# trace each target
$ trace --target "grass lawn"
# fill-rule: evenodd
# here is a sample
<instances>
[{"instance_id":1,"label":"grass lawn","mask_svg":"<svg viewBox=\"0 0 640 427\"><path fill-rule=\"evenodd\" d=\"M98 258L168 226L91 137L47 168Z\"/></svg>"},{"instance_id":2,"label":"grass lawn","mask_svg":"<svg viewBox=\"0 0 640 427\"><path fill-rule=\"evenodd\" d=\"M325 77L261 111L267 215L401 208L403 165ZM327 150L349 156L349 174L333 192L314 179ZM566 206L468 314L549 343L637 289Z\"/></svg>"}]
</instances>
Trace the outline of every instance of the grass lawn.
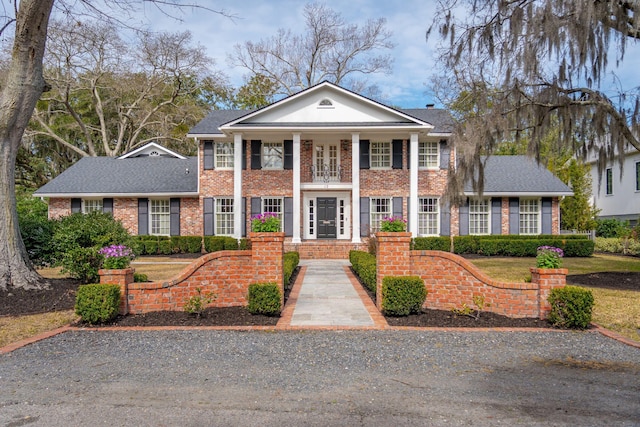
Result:
<instances>
[{"instance_id":1,"label":"grass lawn","mask_svg":"<svg viewBox=\"0 0 640 427\"><path fill-rule=\"evenodd\" d=\"M593 293L595 302L593 314L593 321L608 329L615 331L640 343L640 291L616 290L594 287L587 287ZM570 274L583 274L599 272L640 272L640 259L636 258L611 255L595 255L589 258L563 258L563 267L568 269ZM519 282L530 276L529 268L535 265L534 258L498 258L489 257L485 258L470 259L470 261L491 277L504 281L513 282Z\"/></svg>"}]
</instances>

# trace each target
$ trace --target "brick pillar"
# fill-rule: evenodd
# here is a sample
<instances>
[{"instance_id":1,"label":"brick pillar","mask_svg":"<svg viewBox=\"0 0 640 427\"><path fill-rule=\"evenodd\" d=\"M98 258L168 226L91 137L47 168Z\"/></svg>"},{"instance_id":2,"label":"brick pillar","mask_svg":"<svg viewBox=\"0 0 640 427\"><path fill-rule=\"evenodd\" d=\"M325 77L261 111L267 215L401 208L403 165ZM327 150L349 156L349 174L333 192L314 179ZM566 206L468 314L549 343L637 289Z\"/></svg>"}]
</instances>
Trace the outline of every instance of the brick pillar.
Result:
<instances>
[{"instance_id":1,"label":"brick pillar","mask_svg":"<svg viewBox=\"0 0 640 427\"><path fill-rule=\"evenodd\" d=\"M120 314L124 315L128 314L128 285L134 282L134 277L135 268L127 268L125 269L103 269L99 270L100 282L102 284L114 284L119 286L121 295L120 304Z\"/></svg>"},{"instance_id":2,"label":"brick pillar","mask_svg":"<svg viewBox=\"0 0 640 427\"><path fill-rule=\"evenodd\" d=\"M406 276L411 274L410 255L410 246L412 233L408 232L376 232L377 246L377 275L376 304L378 309L382 309L382 281L385 276Z\"/></svg>"},{"instance_id":3,"label":"brick pillar","mask_svg":"<svg viewBox=\"0 0 640 427\"><path fill-rule=\"evenodd\" d=\"M282 232L251 232L249 236L251 241L252 263L254 274L254 282L273 282L277 283L281 294L281 305L284 306L284 283L283 266L284 240L285 234Z\"/></svg>"},{"instance_id":4,"label":"brick pillar","mask_svg":"<svg viewBox=\"0 0 640 427\"><path fill-rule=\"evenodd\" d=\"M568 274L568 270L563 268L553 269L530 268L532 278L531 282L538 285L539 311L539 319L546 319L551 309L548 298L552 289L566 286L566 275Z\"/></svg>"}]
</instances>

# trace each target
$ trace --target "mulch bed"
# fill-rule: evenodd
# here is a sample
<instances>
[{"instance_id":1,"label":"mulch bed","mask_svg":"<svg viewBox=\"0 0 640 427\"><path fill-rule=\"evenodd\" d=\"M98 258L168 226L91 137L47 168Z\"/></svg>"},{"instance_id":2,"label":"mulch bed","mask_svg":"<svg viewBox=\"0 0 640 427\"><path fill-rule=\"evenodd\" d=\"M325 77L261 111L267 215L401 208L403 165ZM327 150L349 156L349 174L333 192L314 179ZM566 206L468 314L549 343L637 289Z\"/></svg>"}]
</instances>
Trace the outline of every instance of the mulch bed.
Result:
<instances>
[{"instance_id":1,"label":"mulch bed","mask_svg":"<svg viewBox=\"0 0 640 427\"><path fill-rule=\"evenodd\" d=\"M274 326L279 318L265 316L251 315L244 308L237 307L233 308L208 308L201 318L182 312L157 312L140 315L119 316L114 322L106 326ZM0 316L16 316L74 309L75 295L80 282L72 279L50 279L52 286L50 290L27 291L12 289L8 291L0 291ZM478 319L467 316L457 315L447 310L426 310L422 314L403 317L387 317L387 322L393 326L444 327L524 327L538 328L549 326L547 322L536 319L514 319L483 311ZM640 273L611 272L613 273L596 273L581 275L571 275L566 279L570 283L614 289L620 289L640 291Z\"/></svg>"}]
</instances>

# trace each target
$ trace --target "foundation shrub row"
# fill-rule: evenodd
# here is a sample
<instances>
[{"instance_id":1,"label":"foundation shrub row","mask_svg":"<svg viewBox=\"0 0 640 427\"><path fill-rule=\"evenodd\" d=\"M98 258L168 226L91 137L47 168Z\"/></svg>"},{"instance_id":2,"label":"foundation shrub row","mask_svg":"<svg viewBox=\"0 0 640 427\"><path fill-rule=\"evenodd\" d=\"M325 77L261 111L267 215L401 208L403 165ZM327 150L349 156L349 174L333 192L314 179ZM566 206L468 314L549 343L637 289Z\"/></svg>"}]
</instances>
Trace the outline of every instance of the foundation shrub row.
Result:
<instances>
[{"instance_id":1,"label":"foundation shrub row","mask_svg":"<svg viewBox=\"0 0 640 427\"><path fill-rule=\"evenodd\" d=\"M487 236L454 236L453 241L453 252L460 255L469 254L476 254L494 256L535 257L537 252L537 248L541 246L551 246L563 249L565 257L588 257L593 255L594 247L594 242L583 235L569 235L565 236L549 235L530 236L520 235L489 235ZM451 252L451 237L443 237L421 237L412 239L411 248L415 250L437 250Z\"/></svg>"},{"instance_id":2,"label":"foundation shrub row","mask_svg":"<svg viewBox=\"0 0 640 427\"><path fill-rule=\"evenodd\" d=\"M160 236L142 235L142 236L131 236L131 247L137 255L152 255L191 254L201 254L204 246L205 252L214 252L224 250L243 250L248 248L248 243L246 239L236 239L232 237L224 236Z\"/></svg>"},{"instance_id":3,"label":"foundation shrub row","mask_svg":"<svg viewBox=\"0 0 640 427\"><path fill-rule=\"evenodd\" d=\"M371 292L375 294L377 285L376 284L377 275L376 266L376 257L368 252L353 250L349 252L349 260L355 273L367 289Z\"/></svg>"},{"instance_id":4,"label":"foundation shrub row","mask_svg":"<svg viewBox=\"0 0 640 427\"><path fill-rule=\"evenodd\" d=\"M286 252L283 257L283 274L285 289L289 289L292 285L291 280L292 275L299 263L300 258L298 252L292 252Z\"/></svg>"}]
</instances>

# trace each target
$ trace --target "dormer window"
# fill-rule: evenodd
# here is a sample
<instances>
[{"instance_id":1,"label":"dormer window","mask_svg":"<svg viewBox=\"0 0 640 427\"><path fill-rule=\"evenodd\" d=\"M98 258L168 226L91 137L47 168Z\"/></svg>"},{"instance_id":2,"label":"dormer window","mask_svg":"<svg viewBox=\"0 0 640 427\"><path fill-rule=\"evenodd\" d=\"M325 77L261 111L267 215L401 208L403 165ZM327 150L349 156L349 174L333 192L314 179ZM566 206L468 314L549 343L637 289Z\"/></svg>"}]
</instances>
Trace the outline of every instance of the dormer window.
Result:
<instances>
[{"instance_id":1,"label":"dormer window","mask_svg":"<svg viewBox=\"0 0 640 427\"><path fill-rule=\"evenodd\" d=\"M330 108L334 108L333 104L331 100L327 98L325 98L321 100L318 105L318 108L326 108L324 109Z\"/></svg>"}]
</instances>

